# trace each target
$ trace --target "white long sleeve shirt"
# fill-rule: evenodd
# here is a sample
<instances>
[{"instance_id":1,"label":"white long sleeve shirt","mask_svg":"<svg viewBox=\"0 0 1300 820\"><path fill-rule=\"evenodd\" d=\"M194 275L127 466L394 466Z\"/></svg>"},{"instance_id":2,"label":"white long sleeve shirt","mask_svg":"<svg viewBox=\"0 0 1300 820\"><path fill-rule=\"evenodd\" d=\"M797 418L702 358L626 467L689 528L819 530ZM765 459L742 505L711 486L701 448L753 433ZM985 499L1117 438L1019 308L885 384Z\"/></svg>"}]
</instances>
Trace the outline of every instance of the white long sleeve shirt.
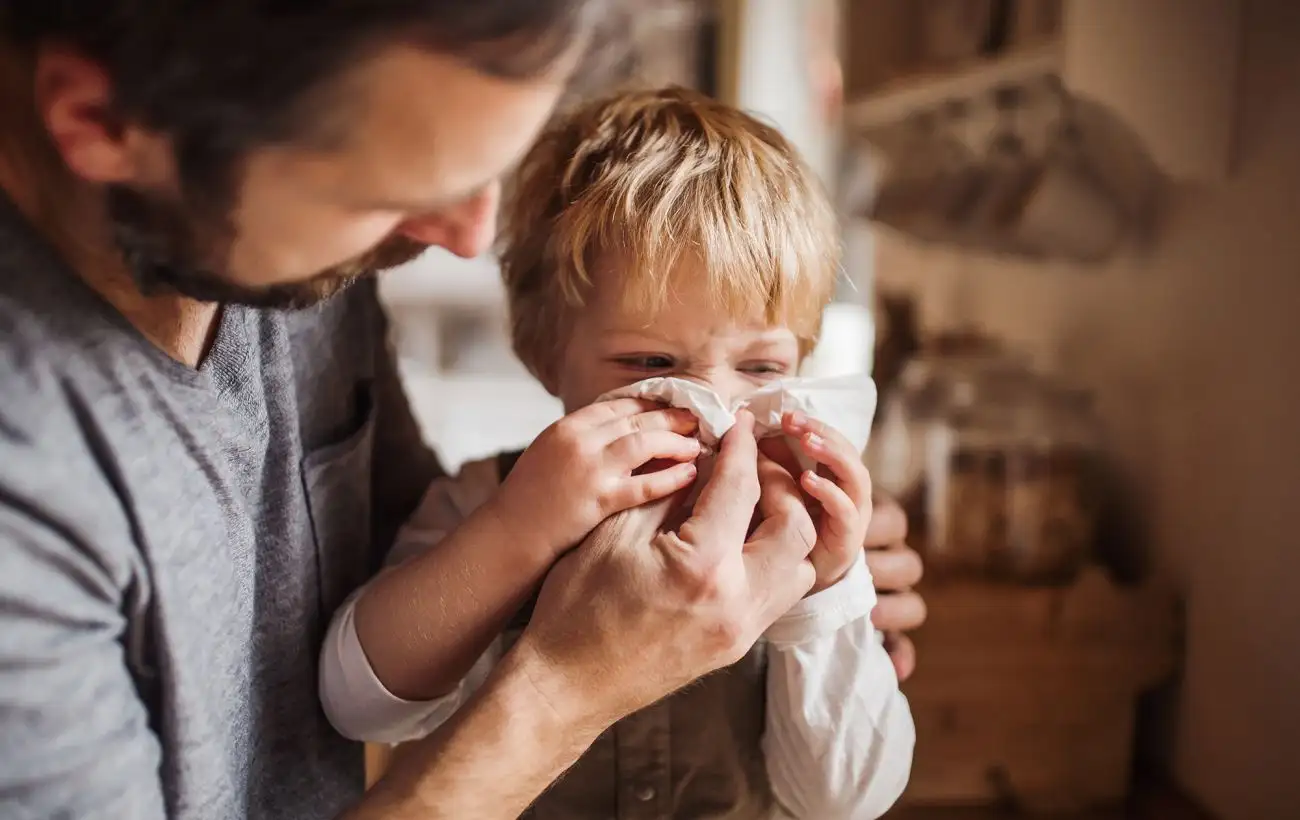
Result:
<instances>
[{"instance_id":1,"label":"white long sleeve shirt","mask_svg":"<svg viewBox=\"0 0 1300 820\"><path fill-rule=\"evenodd\" d=\"M893 666L869 617L876 600L872 579L862 556L837 585L804 599L770 628L759 651L766 650L765 708L761 730L762 766L773 801L752 813L739 809L728 817L760 817L775 820L866 820L880 816L895 802L908 781L915 735L910 709L899 688ZM506 650L506 639L497 638L455 689L435 701L411 702L393 696L374 673L357 636L352 613L358 592L336 613L322 650L320 692L326 714L339 732L354 739L395 744L427 735L448 719L483 682ZM501 479L494 459L468 464L458 477L437 480L394 546L390 566L435 546L496 491Z\"/></svg>"}]
</instances>

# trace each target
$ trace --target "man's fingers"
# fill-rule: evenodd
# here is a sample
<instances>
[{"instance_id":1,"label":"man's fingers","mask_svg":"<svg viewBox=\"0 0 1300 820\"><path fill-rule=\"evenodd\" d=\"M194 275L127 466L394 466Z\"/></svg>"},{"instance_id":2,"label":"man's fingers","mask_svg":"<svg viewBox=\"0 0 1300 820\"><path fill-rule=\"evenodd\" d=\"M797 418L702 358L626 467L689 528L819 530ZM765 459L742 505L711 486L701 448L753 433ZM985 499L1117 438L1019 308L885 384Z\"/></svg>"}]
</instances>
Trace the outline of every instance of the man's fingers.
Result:
<instances>
[{"instance_id":1,"label":"man's fingers","mask_svg":"<svg viewBox=\"0 0 1300 820\"><path fill-rule=\"evenodd\" d=\"M872 614L872 622L879 629L885 632L906 632L916 629L924 623L927 613L925 604L921 596L913 592L900 592L878 596L877 604Z\"/></svg>"},{"instance_id":2,"label":"man's fingers","mask_svg":"<svg viewBox=\"0 0 1300 820\"><path fill-rule=\"evenodd\" d=\"M868 528L864 545L869 548L877 548L903 544L907 538L908 527L906 515L900 505L892 499L878 493L873 496L873 513Z\"/></svg>"},{"instance_id":3,"label":"man's fingers","mask_svg":"<svg viewBox=\"0 0 1300 820\"><path fill-rule=\"evenodd\" d=\"M676 492L648 503L630 507L606 518L592 531L585 543L636 545L648 543L663 531L665 523L683 500L684 493Z\"/></svg>"},{"instance_id":4,"label":"man's fingers","mask_svg":"<svg viewBox=\"0 0 1300 820\"><path fill-rule=\"evenodd\" d=\"M867 549L866 560L877 590L889 592L909 589L920 582L923 572L923 566L920 556L913 550L901 544L888 549Z\"/></svg>"},{"instance_id":5,"label":"man's fingers","mask_svg":"<svg viewBox=\"0 0 1300 820\"><path fill-rule=\"evenodd\" d=\"M817 537L816 528L794 478L784 468L760 453L758 457L758 473L760 485L760 499L758 507L762 520L746 547L747 551L768 553L779 566L807 557L814 547Z\"/></svg>"},{"instance_id":6,"label":"man's fingers","mask_svg":"<svg viewBox=\"0 0 1300 820\"><path fill-rule=\"evenodd\" d=\"M885 633L884 646L894 666L898 680L902 682L908 679L916 669L916 651L913 643L904 633Z\"/></svg>"},{"instance_id":7,"label":"man's fingers","mask_svg":"<svg viewBox=\"0 0 1300 820\"><path fill-rule=\"evenodd\" d=\"M760 492L757 468L758 456L753 431L753 416L741 410L735 424L722 440L712 475L703 488L692 516L679 530L681 539L700 549L723 550L743 544Z\"/></svg>"},{"instance_id":8,"label":"man's fingers","mask_svg":"<svg viewBox=\"0 0 1300 820\"><path fill-rule=\"evenodd\" d=\"M760 488L759 512L762 517L768 518L783 514L796 506L804 507L795 475L799 472L791 472L761 451L758 455L758 477Z\"/></svg>"},{"instance_id":9,"label":"man's fingers","mask_svg":"<svg viewBox=\"0 0 1300 820\"><path fill-rule=\"evenodd\" d=\"M800 464L788 438L781 436L763 438L758 444L760 452L777 463L792 475L798 475L801 470Z\"/></svg>"}]
</instances>

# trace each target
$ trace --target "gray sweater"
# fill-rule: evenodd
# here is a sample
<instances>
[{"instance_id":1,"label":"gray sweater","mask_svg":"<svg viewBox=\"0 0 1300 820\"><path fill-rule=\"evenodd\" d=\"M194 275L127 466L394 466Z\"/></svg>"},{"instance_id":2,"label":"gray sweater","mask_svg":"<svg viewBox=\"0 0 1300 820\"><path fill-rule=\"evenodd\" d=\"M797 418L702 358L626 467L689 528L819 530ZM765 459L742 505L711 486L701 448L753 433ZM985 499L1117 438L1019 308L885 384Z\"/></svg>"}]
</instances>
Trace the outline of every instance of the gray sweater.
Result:
<instances>
[{"instance_id":1,"label":"gray sweater","mask_svg":"<svg viewBox=\"0 0 1300 820\"><path fill-rule=\"evenodd\" d=\"M318 706L316 672L320 640L332 610L379 565L394 532L438 470L418 438L384 343L386 328L372 282L357 286L325 305L295 315L228 307L211 351L197 371L167 358L61 264L0 196L0 818L329 818L358 797L362 788L362 750L333 733Z\"/></svg>"}]
</instances>

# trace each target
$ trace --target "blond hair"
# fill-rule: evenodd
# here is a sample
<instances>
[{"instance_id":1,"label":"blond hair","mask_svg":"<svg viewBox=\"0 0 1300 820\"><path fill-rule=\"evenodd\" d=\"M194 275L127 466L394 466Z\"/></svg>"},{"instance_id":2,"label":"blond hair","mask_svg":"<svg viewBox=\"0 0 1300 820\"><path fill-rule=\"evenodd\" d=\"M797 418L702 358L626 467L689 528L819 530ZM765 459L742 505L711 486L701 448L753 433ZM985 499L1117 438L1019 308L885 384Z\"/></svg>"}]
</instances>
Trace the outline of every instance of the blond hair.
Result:
<instances>
[{"instance_id":1,"label":"blond hair","mask_svg":"<svg viewBox=\"0 0 1300 820\"><path fill-rule=\"evenodd\" d=\"M799 338L802 355L811 350L820 331L821 313L833 294L841 258L836 217L818 181L787 140L774 128L741 111L693 91L671 88L624 92L577 106L545 132L521 164L503 211L501 267L508 295L514 350L543 384L552 385L572 312L582 307L593 286L592 266L615 257L624 306L652 315L667 303L674 270L686 256L697 260L718 306L738 316L761 310L769 323L787 325Z\"/></svg>"}]
</instances>

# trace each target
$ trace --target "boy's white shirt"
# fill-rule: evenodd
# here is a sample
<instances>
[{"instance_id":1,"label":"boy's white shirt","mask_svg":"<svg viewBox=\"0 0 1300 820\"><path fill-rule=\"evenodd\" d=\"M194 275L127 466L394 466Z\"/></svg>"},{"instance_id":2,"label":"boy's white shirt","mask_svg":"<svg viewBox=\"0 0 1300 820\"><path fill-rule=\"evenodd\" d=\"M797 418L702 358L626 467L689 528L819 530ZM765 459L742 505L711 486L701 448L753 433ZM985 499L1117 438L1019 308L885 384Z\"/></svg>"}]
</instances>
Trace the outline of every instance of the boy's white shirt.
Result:
<instances>
[{"instance_id":1,"label":"boy's white shirt","mask_svg":"<svg viewBox=\"0 0 1300 820\"><path fill-rule=\"evenodd\" d=\"M773 820L866 820L880 816L894 804L909 779L915 735L910 708L899 688L894 669L869 616L877 598L865 557L861 556L841 582L800 602L768 630L767 705L763 749L771 789L780 807ZM426 736L447 720L484 681L504 651L499 636L453 691L433 701L413 702L394 697L377 678L358 639L353 613L358 590L336 613L326 637L321 656L320 694L326 714L340 733L356 740L395 743ZM437 480L397 539L389 559L390 567L435 546L496 491L500 482L495 458L466 465L458 477Z\"/></svg>"}]
</instances>

